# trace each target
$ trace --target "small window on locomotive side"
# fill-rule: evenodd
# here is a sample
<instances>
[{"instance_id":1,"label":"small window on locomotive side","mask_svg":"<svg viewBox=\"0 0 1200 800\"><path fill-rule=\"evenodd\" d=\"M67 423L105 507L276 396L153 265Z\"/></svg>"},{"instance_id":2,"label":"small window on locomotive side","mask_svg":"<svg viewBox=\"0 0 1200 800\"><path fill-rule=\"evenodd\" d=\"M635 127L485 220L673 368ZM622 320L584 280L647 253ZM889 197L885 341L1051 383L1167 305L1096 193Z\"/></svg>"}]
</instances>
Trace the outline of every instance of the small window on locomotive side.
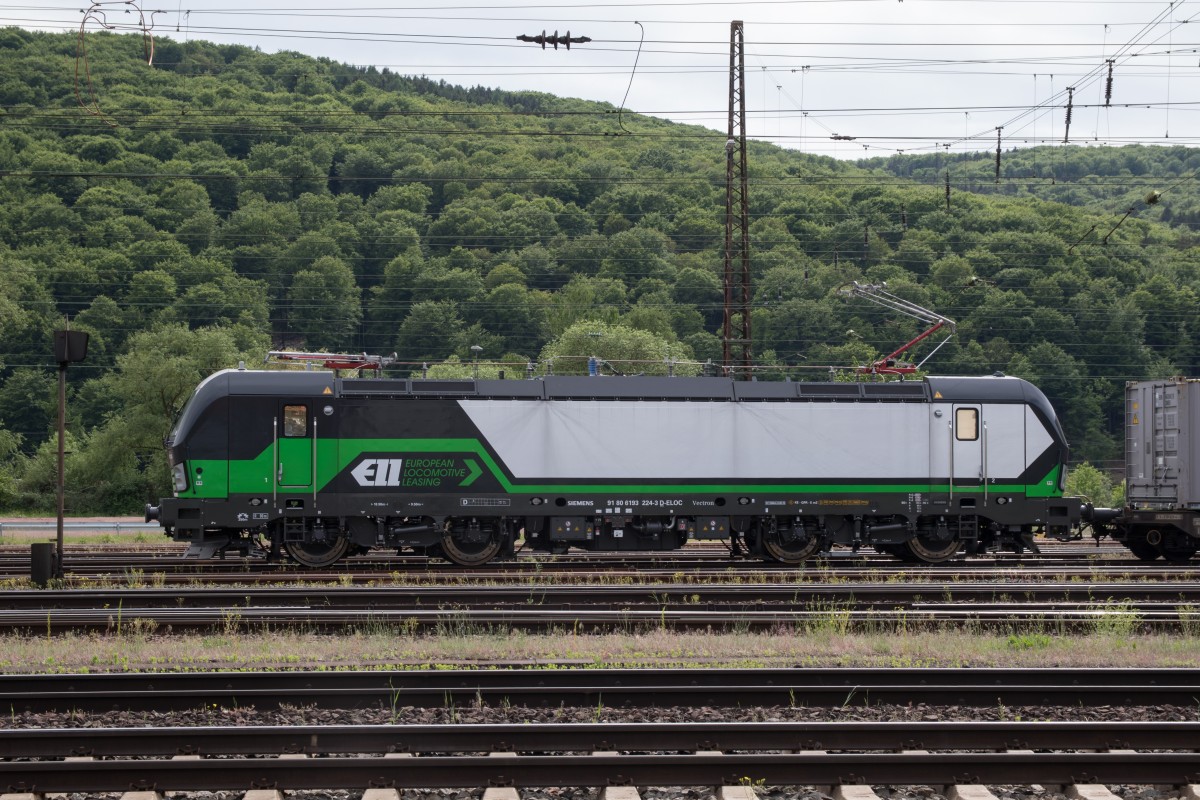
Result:
<instances>
[{"instance_id":1,"label":"small window on locomotive side","mask_svg":"<svg viewBox=\"0 0 1200 800\"><path fill-rule=\"evenodd\" d=\"M955 436L958 441L977 441L979 433L978 418L979 410L974 408L958 408L955 415Z\"/></svg>"},{"instance_id":2,"label":"small window on locomotive side","mask_svg":"<svg viewBox=\"0 0 1200 800\"><path fill-rule=\"evenodd\" d=\"M308 416L307 405L285 405L283 412L283 436L291 438L307 436L307 420Z\"/></svg>"}]
</instances>

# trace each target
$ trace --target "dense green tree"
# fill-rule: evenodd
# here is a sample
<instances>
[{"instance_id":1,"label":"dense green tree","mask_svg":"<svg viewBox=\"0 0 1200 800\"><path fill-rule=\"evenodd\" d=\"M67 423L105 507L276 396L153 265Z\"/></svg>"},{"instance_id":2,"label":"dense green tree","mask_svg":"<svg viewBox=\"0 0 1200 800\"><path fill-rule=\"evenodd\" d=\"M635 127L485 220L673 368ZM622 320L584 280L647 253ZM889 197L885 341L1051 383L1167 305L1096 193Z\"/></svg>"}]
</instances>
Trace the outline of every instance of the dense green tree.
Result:
<instances>
[{"instance_id":1,"label":"dense green tree","mask_svg":"<svg viewBox=\"0 0 1200 800\"><path fill-rule=\"evenodd\" d=\"M1114 504L1114 487L1110 477L1085 460L1082 464L1076 465L1068 472L1065 491L1068 495L1081 497L1085 498L1095 506L1099 508L1120 507Z\"/></svg>"},{"instance_id":2,"label":"dense green tree","mask_svg":"<svg viewBox=\"0 0 1200 800\"><path fill-rule=\"evenodd\" d=\"M98 392L119 399L120 410L88 433L73 449L69 473L71 485L90 487L89 496L73 503L74 509L113 512L124 511L168 493L168 471L162 444L173 418L199 381L214 371L260 355L268 344L260 334L251 339L253 350L230 331L214 328L191 330L183 326L166 326L133 335L126 353L118 358L115 369L96 379Z\"/></svg>"},{"instance_id":3,"label":"dense green tree","mask_svg":"<svg viewBox=\"0 0 1200 800\"><path fill-rule=\"evenodd\" d=\"M14 368L0 386L0 419L5 429L34 445L47 439L55 423L57 411L57 381L54 370L48 368L22 367Z\"/></svg>"},{"instance_id":4,"label":"dense green tree","mask_svg":"<svg viewBox=\"0 0 1200 800\"><path fill-rule=\"evenodd\" d=\"M338 258L327 256L316 259L310 266L295 273L288 295L291 306L292 329L304 336L307 348L335 350L351 348L363 317L360 294L349 266Z\"/></svg>"},{"instance_id":5,"label":"dense green tree","mask_svg":"<svg viewBox=\"0 0 1200 800\"><path fill-rule=\"evenodd\" d=\"M607 249L598 274L603 278L622 280L630 287L645 278L660 278L666 280L674 280L674 270L667 258L670 253L671 243L666 235L658 231L645 228L635 228L617 233L610 237Z\"/></svg>"},{"instance_id":6,"label":"dense green tree","mask_svg":"<svg viewBox=\"0 0 1200 800\"><path fill-rule=\"evenodd\" d=\"M599 321L582 321L570 327L544 347L538 361L555 374L587 374L589 357L594 357L608 363L602 370L603 374L623 373L641 373L653 375L664 375L671 371L678 375L700 375L701 365L695 362L693 354L688 346L669 338L620 324L612 325Z\"/></svg>"},{"instance_id":7,"label":"dense green tree","mask_svg":"<svg viewBox=\"0 0 1200 800\"><path fill-rule=\"evenodd\" d=\"M674 301L682 305L694 308L702 315L705 323L711 327L719 324L723 317L723 308L724 292L722 279L714 273L692 267L685 267L677 272L672 292Z\"/></svg>"},{"instance_id":8,"label":"dense green tree","mask_svg":"<svg viewBox=\"0 0 1200 800\"><path fill-rule=\"evenodd\" d=\"M626 288L619 280L576 276L560 291L554 294L548 304L547 315L547 332L550 337L558 337L580 320L595 320L608 323L615 323L627 306Z\"/></svg>"},{"instance_id":9,"label":"dense green tree","mask_svg":"<svg viewBox=\"0 0 1200 800\"><path fill-rule=\"evenodd\" d=\"M443 360L460 346L466 327L454 302L425 300L415 303L399 328L395 342L395 351L402 362L430 362Z\"/></svg>"},{"instance_id":10,"label":"dense green tree","mask_svg":"<svg viewBox=\"0 0 1200 800\"><path fill-rule=\"evenodd\" d=\"M497 286L489 292L479 305L478 320L485 330L502 338L504 349L513 352L536 352L536 348L544 341L547 322L546 305L550 297L544 293L528 290L519 283L508 282Z\"/></svg>"},{"instance_id":11,"label":"dense green tree","mask_svg":"<svg viewBox=\"0 0 1200 800\"><path fill-rule=\"evenodd\" d=\"M173 318L187 322L192 327L226 326L237 324L266 331L268 318L268 301L265 283L230 274L220 274L210 281L190 287L175 301Z\"/></svg>"}]
</instances>

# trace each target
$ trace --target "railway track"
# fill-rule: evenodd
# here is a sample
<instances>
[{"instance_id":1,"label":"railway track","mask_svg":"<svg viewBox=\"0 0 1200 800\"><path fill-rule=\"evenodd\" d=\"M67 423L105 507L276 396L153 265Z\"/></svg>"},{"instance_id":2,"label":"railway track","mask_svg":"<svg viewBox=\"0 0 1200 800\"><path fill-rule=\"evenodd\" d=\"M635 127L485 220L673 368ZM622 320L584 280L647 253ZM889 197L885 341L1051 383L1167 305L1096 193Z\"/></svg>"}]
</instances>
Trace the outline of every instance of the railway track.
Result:
<instances>
[{"instance_id":1,"label":"railway track","mask_svg":"<svg viewBox=\"0 0 1200 800\"><path fill-rule=\"evenodd\" d=\"M335 611L280 609L219 610L75 611L6 615L3 628L20 631L64 632L82 630L151 633L169 631L220 629L230 633L280 630L385 631L407 636L420 631L468 634L519 630L583 634L614 632L638 633L655 630L774 631L799 634L815 630L898 632L953 626L1008 632L1081 632L1118 624L1132 632L1174 630L1197 624L1196 613L1173 610L1037 609L1007 607L1000 609L937 609L782 611L723 612L713 611L521 611L517 610Z\"/></svg>"},{"instance_id":2,"label":"railway track","mask_svg":"<svg viewBox=\"0 0 1200 800\"><path fill-rule=\"evenodd\" d=\"M335 630L379 625L404 631L489 629L570 630L577 632L656 629L775 629L808 630L819 628L908 630L944 624L970 624L980 628L1055 630L1093 629L1117 621L1131 630L1200 627L1200 586L1192 582L951 584L727 584L593 585L366 587L152 588L0 592L0 630L33 631L155 629L248 631L294 628Z\"/></svg>"},{"instance_id":3,"label":"railway track","mask_svg":"<svg viewBox=\"0 0 1200 800\"><path fill-rule=\"evenodd\" d=\"M10 611L105 610L147 611L160 609L305 608L415 611L478 607L497 608L527 608L534 605L545 610L669 608L681 607L691 610L803 610L848 603L879 608L966 605L979 609L1072 607L1124 603L1134 611L1149 611L1165 605L1200 604L1200 584L1190 581L1082 583L1084 582L960 582L940 584L901 582L846 584L716 583L712 584L666 583L649 586L617 584L458 585L345 587L341 586L306 587L253 586L248 588L194 587L186 589L136 588L0 591L0 607Z\"/></svg>"},{"instance_id":4,"label":"railway track","mask_svg":"<svg viewBox=\"0 0 1200 800\"><path fill-rule=\"evenodd\" d=\"M922 703L938 706L1139 706L1178 706L1194 709L1200 700L1200 669L886 669L806 668L800 669L510 669L325 672L298 671L272 672L138 673L48 675L0 674L0 704L13 714L53 712L99 713L115 710L173 710L247 707L259 709L301 707L356 709L433 708L483 706L556 707L743 707L747 706L814 707Z\"/></svg>"},{"instance_id":5,"label":"railway track","mask_svg":"<svg viewBox=\"0 0 1200 800\"><path fill-rule=\"evenodd\" d=\"M907 580L951 581L1010 578L1024 581L1046 576L1060 580L1113 578L1167 580L1195 579L1200 573L1200 564L1147 563L1127 558L1114 550L1066 555L1001 559L969 558L938 565L904 564L889 556L844 554L800 567L729 558L728 553L713 551L702 555L676 556L653 555L612 557L595 554L563 557L527 555L472 571L419 556L359 557L348 559L332 570L306 570L286 564L269 564L261 559L194 560L171 556L102 552L69 554L66 560L66 585L76 587L105 583L170 586L271 583L306 584L336 583L356 585L404 581L431 584L558 582L595 582L597 574L612 580L653 583L679 579L681 574L696 582L737 579L763 581L886 580L905 575ZM0 553L0 580L21 581L29 577L28 552Z\"/></svg>"},{"instance_id":6,"label":"railway track","mask_svg":"<svg viewBox=\"0 0 1200 800\"><path fill-rule=\"evenodd\" d=\"M732 724L672 724L264 727L8 730L0 732L0 787L27 792L106 792L171 789L214 791L259 788L288 789L511 787L504 793L489 788L483 797L513 796L513 788L674 786L741 787L742 791L718 791L719 796L754 797L747 785L814 786L845 796L836 787L870 784L947 786L961 796L967 786L1034 783L1076 787L1081 784L1120 783L1194 785L1200 772L1200 756L1189 748L1200 732L1197 723L897 723Z\"/></svg>"}]
</instances>

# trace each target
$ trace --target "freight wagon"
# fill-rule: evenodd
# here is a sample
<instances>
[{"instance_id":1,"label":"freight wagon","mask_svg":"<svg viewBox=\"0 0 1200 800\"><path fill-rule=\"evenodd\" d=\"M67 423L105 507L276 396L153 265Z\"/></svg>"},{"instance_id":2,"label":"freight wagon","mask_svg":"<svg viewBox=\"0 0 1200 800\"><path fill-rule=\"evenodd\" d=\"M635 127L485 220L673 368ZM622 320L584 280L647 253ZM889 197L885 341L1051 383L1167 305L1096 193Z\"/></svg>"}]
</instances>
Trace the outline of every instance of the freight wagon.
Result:
<instances>
[{"instance_id":1,"label":"freight wagon","mask_svg":"<svg viewBox=\"0 0 1200 800\"><path fill-rule=\"evenodd\" d=\"M1098 510L1092 527L1097 536L1109 535L1125 544L1134 555L1143 560L1155 560L1161 556L1170 561L1186 561L1194 555L1200 542L1200 380L1177 379L1128 382L1125 392L1125 506L1118 510Z\"/></svg>"}]
</instances>

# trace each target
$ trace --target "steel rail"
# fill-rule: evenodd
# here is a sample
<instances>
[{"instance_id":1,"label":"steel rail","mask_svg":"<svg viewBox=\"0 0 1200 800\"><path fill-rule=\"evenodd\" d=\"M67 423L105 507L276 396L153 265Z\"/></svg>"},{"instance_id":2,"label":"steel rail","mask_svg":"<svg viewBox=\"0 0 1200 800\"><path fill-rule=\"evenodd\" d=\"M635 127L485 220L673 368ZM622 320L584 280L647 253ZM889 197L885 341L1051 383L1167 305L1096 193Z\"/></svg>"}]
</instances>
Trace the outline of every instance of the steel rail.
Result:
<instances>
[{"instance_id":1,"label":"steel rail","mask_svg":"<svg viewBox=\"0 0 1200 800\"><path fill-rule=\"evenodd\" d=\"M512 560L492 563L492 569L534 564L553 565L564 569L661 567L665 565L736 563L786 569L797 568L732 555L723 543L690 544L681 550L661 551L572 552L566 556L521 552ZM226 558L197 559L184 557L182 544L166 543L124 550L110 545L73 544L66 547L66 555L76 569L90 569L97 565L113 564L120 567L123 561L146 561L188 569L202 569L236 564L269 569L289 568L289 562L267 564L263 550L246 557L231 554ZM990 553L980 556L962 556L950 563L959 565L980 562L1004 564L1027 563L1076 563L1081 560L1119 560L1132 565L1139 564L1123 546L1108 543L1099 547L1074 544L1042 543L1042 554ZM380 568L407 565L462 569L422 555L374 552L349 557L338 563L341 568L372 565ZM806 568L857 562L901 566L894 557L868 549L857 552L839 549L808 564ZM0 563L28 563L28 548L14 543L0 544ZM938 569L947 565L921 565Z\"/></svg>"},{"instance_id":2,"label":"steel rail","mask_svg":"<svg viewBox=\"0 0 1200 800\"><path fill-rule=\"evenodd\" d=\"M732 706L839 706L920 703L969 706L1176 705L1194 708L1200 701L1200 669L694 669L598 670L558 669L554 670L433 670L358 672L154 673L59 675L0 675L0 705L16 713L52 711L166 710L253 706L258 709L303 705L331 708L462 707L474 704L536 706L613 707Z\"/></svg>"},{"instance_id":3,"label":"steel rail","mask_svg":"<svg viewBox=\"0 0 1200 800\"><path fill-rule=\"evenodd\" d=\"M210 561L173 564L157 560L144 561L125 559L95 562L93 567L71 566L68 558L68 583L102 580L143 585L152 581L176 584L225 582L332 583L344 581L401 583L406 580L433 583L511 582L595 580L596 574L648 582L670 582L685 573L689 579L718 581L727 577L752 575L760 580L817 581L832 577L848 580L881 581L899 578L936 582L1014 578L1025 582L1041 575L1062 580L1077 578L1090 581L1105 577L1145 580L1193 579L1200 575L1200 563L1177 565L1128 561L1016 562L974 563L958 562L936 565L914 565L880 561L873 566L861 560L815 564L802 567L746 561L665 561L633 567L611 569L584 561L575 565L552 561L520 560L469 570L437 562L344 562L333 569L317 571L255 561ZM28 557L17 563L0 563L0 576L17 580L28 577Z\"/></svg>"},{"instance_id":4,"label":"steel rail","mask_svg":"<svg viewBox=\"0 0 1200 800\"><path fill-rule=\"evenodd\" d=\"M1012 569L1024 566L1074 568L1092 565L1135 569L1200 568L1200 564L1186 562L1178 565L1140 561L1120 553L1081 553L1077 556L1026 556L1019 558L983 558L955 559L939 564L917 564L901 562L891 556L873 554L817 559L802 565L782 564L744 557L733 558L725 552L708 556L671 557L660 553L658 558L607 559L577 554L556 557L520 556L513 560L492 562L480 570L468 570L444 561L423 556L353 557L320 572L412 570L438 572L447 571L469 574L479 571L498 573L529 570L586 571L628 571L686 569L737 569L798 572L820 572L825 570L872 567L897 571L924 571L937 572L968 569ZM294 572L305 574L314 572L289 561L269 562L259 557L193 560L175 554L151 555L144 553L122 556L109 553L67 553L66 559L75 574L90 574L103 571L151 568L185 574L217 571ZM0 569L15 573L29 564L28 551L24 553L0 554Z\"/></svg>"},{"instance_id":5,"label":"steel rail","mask_svg":"<svg viewBox=\"0 0 1200 800\"><path fill-rule=\"evenodd\" d=\"M388 572L352 570L341 572L252 571L198 572L178 573L128 568L87 574L67 572L66 585L76 588L100 585L171 588L274 586L363 586L367 587L440 586L468 586L486 583L527 586L559 584L597 585L596 574L583 571L548 570L515 572L474 571L392 570ZM699 568L685 572L699 586L751 577L757 581L773 581L790 586L827 581L879 583L905 578L935 589L958 581L993 581L997 587L1017 577L1026 581L1043 575L1048 581L1074 580L1088 582L1111 580L1176 581L1200 579L1200 569L1124 566L1080 568L1053 567L1042 569L1026 566L1018 572L1012 569L929 571L879 568L826 570L806 573L780 569L742 569L735 566L727 569ZM655 586L679 580L680 569L603 572L611 580L620 580L630 585ZM19 581L29 579L28 571L6 575L0 569L0 579Z\"/></svg>"},{"instance_id":6,"label":"steel rail","mask_svg":"<svg viewBox=\"0 0 1200 800\"><path fill-rule=\"evenodd\" d=\"M11 610L122 609L126 614L164 608L245 608L398 609L421 610L462 607L565 609L626 606L681 607L690 610L721 610L721 606L735 606L742 611L807 610L814 603L847 603L931 609L969 602L974 610L1036 612L1040 610L1074 610L1119 601L1125 611L1162 611L1165 605L1200 603L1200 582L1072 582L931 583L797 584L764 583L712 584L668 583L649 585L582 584L488 585L279 587L166 589L149 587L55 590L0 590L0 608Z\"/></svg>"},{"instance_id":7,"label":"steel rail","mask_svg":"<svg viewBox=\"0 0 1200 800\"><path fill-rule=\"evenodd\" d=\"M227 629L250 631L287 630L297 628L339 630L382 627L399 632L461 630L485 632L510 631L591 632L666 630L780 630L794 632L833 627L854 630L909 630L968 625L988 630L1086 631L1113 621L1137 630L1175 630L1195 620L1195 611L1166 607L1157 610L1091 607L1071 610L1040 607L972 608L967 605L935 608L847 609L756 611L695 611L676 608L600 610L581 608L569 610L472 609L351 609L289 608L177 609L173 608L76 610L65 609L13 611L0 616L0 629L19 631L117 631L135 629L145 632L170 627L173 631Z\"/></svg>"},{"instance_id":8,"label":"steel rail","mask_svg":"<svg viewBox=\"0 0 1200 800\"><path fill-rule=\"evenodd\" d=\"M1090 550L1018 555L1012 554L963 557L939 564L918 564L899 561L893 556L866 551L857 554L836 552L825 558L818 558L800 566L775 563L745 556L731 557L727 550L714 548L710 553L694 552L681 555L673 551L614 557L603 554L583 552L555 556L522 554L512 559L490 562L488 569L529 567L535 564L564 568L665 568L671 565L741 565L774 569L817 569L838 566L873 564L898 568L942 569L955 566L992 564L1014 566L1021 564L1078 565L1082 562L1152 565L1135 559L1125 550ZM79 569L114 566L157 564L185 569L225 568L245 566L269 569L294 569L298 566L289 560L270 562L260 555L202 559L186 557L174 549L159 551L153 546L131 551L121 551L108 548L87 549L68 545L65 555ZM364 567L426 566L459 570L463 568L437 558L409 554L393 555L375 553L342 559L335 568ZM28 563L28 546L0 545L0 565L16 567Z\"/></svg>"},{"instance_id":9,"label":"steel rail","mask_svg":"<svg viewBox=\"0 0 1200 800\"><path fill-rule=\"evenodd\" d=\"M0 758L131 757L169 757L180 753L209 756L291 754L477 753L484 752L543 753L632 750L637 752L794 750L893 751L920 749L951 751L1000 751L1008 749L1071 750L1135 749L1139 750L1190 751L1200 739L1200 722L795 722L751 723L689 722L685 723L366 725L226 726L106 728L0 729Z\"/></svg>"},{"instance_id":10,"label":"steel rail","mask_svg":"<svg viewBox=\"0 0 1200 800\"><path fill-rule=\"evenodd\" d=\"M732 556L724 544L690 545L680 550L662 551L573 552L565 556L520 551L512 560L493 562L488 569L499 570L537 565L568 569L602 568L662 568L672 565L735 564L780 569L793 569L797 567ZM75 568L83 570L106 565L122 566L124 562L141 561L197 570L235 565L276 570L295 567L288 562L267 564L265 552L259 551L248 557L230 554L227 558L196 559L184 557L181 545L169 544L119 548L108 545L72 545L66 547L66 555ZM941 569L969 564L1057 564L1068 565L1086 561L1120 562L1133 566L1148 565L1135 559L1123 546L1108 544L1100 547L1043 543L1043 553L989 553L978 556L965 555L941 565L907 565L907 568ZM349 557L339 562L339 569L374 566L380 568L407 565L460 570L457 566L421 555L374 551L367 554ZM891 556L868 549L857 552L837 549L826 556L809 562L803 569L824 568L837 565L878 564L900 568L906 566ZM28 547L15 544L0 544L0 564L28 563Z\"/></svg>"},{"instance_id":11,"label":"steel rail","mask_svg":"<svg viewBox=\"0 0 1200 800\"><path fill-rule=\"evenodd\" d=\"M1200 782L1200 753L1045 753L1016 751L1001 753L789 753L653 755L582 755L490 757L482 756L396 758L355 756L294 759L241 758L165 760L156 759L0 763L0 785L14 792L96 792L148 790L331 789L365 786L419 788L498 786L530 787L631 785L652 786L701 786L738 785L747 779L771 785L906 784L1073 784L1112 783L1135 784L1187 784Z\"/></svg>"}]
</instances>

